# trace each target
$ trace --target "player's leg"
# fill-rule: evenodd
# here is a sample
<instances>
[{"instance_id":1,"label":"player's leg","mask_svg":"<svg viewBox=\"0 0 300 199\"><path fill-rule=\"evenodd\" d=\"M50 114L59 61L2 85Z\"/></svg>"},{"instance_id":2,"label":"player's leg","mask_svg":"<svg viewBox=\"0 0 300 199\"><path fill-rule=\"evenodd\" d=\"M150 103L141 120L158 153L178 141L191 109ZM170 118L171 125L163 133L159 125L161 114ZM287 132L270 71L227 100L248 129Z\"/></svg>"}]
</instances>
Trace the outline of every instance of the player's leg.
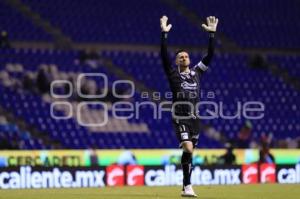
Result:
<instances>
[{"instance_id":1,"label":"player's leg","mask_svg":"<svg viewBox=\"0 0 300 199\"><path fill-rule=\"evenodd\" d=\"M191 184L191 180L192 164L192 155L194 147L192 141L184 141L181 143L182 149L183 147L183 152L181 160L181 162L183 173L183 189L181 195L184 197L197 197L197 196L194 192Z\"/></svg>"},{"instance_id":2,"label":"player's leg","mask_svg":"<svg viewBox=\"0 0 300 199\"><path fill-rule=\"evenodd\" d=\"M199 132L198 134L194 134L193 133L192 138L193 152L196 148L198 143L199 136ZM193 166L192 157L191 160L191 167L189 175L191 179L192 172L194 167Z\"/></svg>"},{"instance_id":3,"label":"player's leg","mask_svg":"<svg viewBox=\"0 0 300 199\"><path fill-rule=\"evenodd\" d=\"M180 146L183 150L181 159L181 163L183 174L183 187L182 194L180 195L187 197L195 197L197 196L194 192L191 185L191 181L192 161L192 155L194 147L193 139L191 131L191 129L188 124L182 123L177 123L175 124L177 136L180 142Z\"/></svg>"},{"instance_id":4,"label":"player's leg","mask_svg":"<svg viewBox=\"0 0 300 199\"><path fill-rule=\"evenodd\" d=\"M190 141L184 141L181 143L183 151L181 159L181 163L183 172L183 185L186 186L191 184L190 177L191 177L190 175L192 168L192 159L193 147L193 143Z\"/></svg>"}]
</instances>

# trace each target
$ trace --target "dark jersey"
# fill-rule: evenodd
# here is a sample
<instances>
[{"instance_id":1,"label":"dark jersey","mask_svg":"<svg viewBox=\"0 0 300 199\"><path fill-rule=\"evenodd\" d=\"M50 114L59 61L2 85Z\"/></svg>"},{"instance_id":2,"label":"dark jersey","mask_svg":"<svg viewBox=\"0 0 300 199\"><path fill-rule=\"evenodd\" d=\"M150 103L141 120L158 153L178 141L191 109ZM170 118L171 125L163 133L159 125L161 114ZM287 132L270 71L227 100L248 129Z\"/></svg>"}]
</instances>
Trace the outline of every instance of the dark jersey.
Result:
<instances>
[{"instance_id":1,"label":"dark jersey","mask_svg":"<svg viewBox=\"0 0 300 199\"><path fill-rule=\"evenodd\" d=\"M208 70L208 66L213 55L214 49L213 45L214 35L213 33L210 33L209 42L208 52L206 56L197 64L191 68L189 73L185 72L179 72L179 70L172 67L171 62L168 56L167 47L167 33L163 31L161 39L161 55L165 73L166 73L170 86L173 96L173 106L174 110L172 110L176 116L192 116L189 118L195 118L197 114L196 105L200 100L199 98L200 86L200 78L204 71Z\"/></svg>"}]
</instances>

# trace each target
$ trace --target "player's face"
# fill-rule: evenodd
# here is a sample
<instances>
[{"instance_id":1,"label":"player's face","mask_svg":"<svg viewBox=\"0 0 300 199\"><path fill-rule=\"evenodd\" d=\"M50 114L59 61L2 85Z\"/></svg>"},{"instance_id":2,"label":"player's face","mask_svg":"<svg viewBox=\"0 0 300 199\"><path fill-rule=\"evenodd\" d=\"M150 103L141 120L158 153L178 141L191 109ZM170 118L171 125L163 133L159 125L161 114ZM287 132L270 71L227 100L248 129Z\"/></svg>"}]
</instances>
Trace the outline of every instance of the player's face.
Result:
<instances>
[{"instance_id":1,"label":"player's face","mask_svg":"<svg viewBox=\"0 0 300 199\"><path fill-rule=\"evenodd\" d=\"M186 52L181 52L177 54L176 59L176 65L182 67L186 67L190 65L190 61L189 54Z\"/></svg>"}]
</instances>

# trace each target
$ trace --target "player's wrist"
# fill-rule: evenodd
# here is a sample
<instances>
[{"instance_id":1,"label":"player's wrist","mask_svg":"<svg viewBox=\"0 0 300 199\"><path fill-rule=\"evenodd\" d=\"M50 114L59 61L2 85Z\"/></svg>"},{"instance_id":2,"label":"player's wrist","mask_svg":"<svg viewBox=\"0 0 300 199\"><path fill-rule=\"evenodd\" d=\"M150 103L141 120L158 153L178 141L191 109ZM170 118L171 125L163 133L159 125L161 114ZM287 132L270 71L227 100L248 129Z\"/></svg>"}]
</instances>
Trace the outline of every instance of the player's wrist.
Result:
<instances>
[{"instance_id":1,"label":"player's wrist","mask_svg":"<svg viewBox=\"0 0 300 199\"><path fill-rule=\"evenodd\" d=\"M216 37L215 36L215 31L209 31L208 34L209 32L209 37L212 38Z\"/></svg>"},{"instance_id":2,"label":"player's wrist","mask_svg":"<svg viewBox=\"0 0 300 199\"><path fill-rule=\"evenodd\" d=\"M166 38L167 38L168 34L168 33L169 32L163 31L161 32L163 37Z\"/></svg>"}]
</instances>

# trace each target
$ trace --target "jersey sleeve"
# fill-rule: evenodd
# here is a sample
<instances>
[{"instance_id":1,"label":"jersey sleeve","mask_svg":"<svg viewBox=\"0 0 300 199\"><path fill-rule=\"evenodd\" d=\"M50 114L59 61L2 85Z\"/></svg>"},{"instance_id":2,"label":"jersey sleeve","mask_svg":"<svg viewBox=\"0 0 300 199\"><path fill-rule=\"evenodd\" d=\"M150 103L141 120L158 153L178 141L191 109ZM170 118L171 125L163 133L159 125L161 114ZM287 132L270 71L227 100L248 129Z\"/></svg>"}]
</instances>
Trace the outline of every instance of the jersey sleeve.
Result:
<instances>
[{"instance_id":1,"label":"jersey sleeve","mask_svg":"<svg viewBox=\"0 0 300 199\"><path fill-rule=\"evenodd\" d=\"M162 32L161 37L161 57L164 69L165 72L168 77L176 70L172 67L171 62L168 54L167 45L167 38L168 36L167 32Z\"/></svg>"},{"instance_id":2,"label":"jersey sleeve","mask_svg":"<svg viewBox=\"0 0 300 199\"><path fill-rule=\"evenodd\" d=\"M210 63L214 54L214 42L215 38L214 40L215 34L212 32L210 32L209 35L209 40L207 53L199 63L195 66L194 65L194 70L200 73L202 73L206 71L207 70Z\"/></svg>"}]
</instances>

